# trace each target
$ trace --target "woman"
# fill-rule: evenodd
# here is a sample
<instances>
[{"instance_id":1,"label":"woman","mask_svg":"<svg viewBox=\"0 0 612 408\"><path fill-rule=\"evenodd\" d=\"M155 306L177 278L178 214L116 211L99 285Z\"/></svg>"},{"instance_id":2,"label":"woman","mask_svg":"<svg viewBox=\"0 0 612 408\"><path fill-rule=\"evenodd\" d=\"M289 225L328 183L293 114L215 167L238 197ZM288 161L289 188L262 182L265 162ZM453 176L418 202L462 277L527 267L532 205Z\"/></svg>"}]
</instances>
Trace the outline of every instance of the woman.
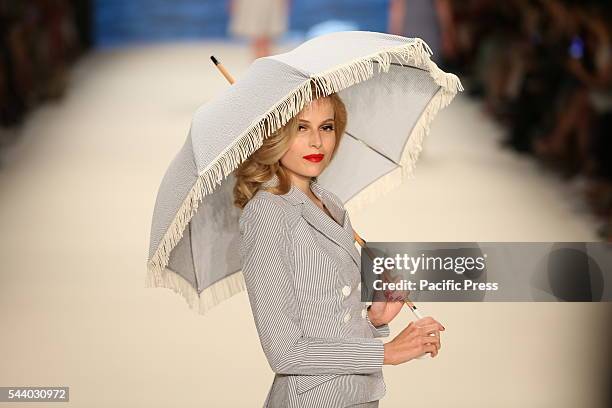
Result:
<instances>
[{"instance_id":1,"label":"woman","mask_svg":"<svg viewBox=\"0 0 612 408\"><path fill-rule=\"evenodd\" d=\"M438 322L429 317L411 323L393 340L385 344L377 337L389 336L388 324L401 310L402 302L374 302L368 310L360 299L360 256L354 244L350 219L338 197L317 183L316 178L327 167L334 156L347 123L347 110L337 94L328 97L316 99L275 134L265 139L263 145L236 170L235 204L243 209L240 219L242 269L255 323L266 358L276 375L264 403L264 407L344 407L349 406L378 407L378 400L386 393L382 373L382 364L400 364L426 353L436 356L440 347L439 330L444 330Z\"/></svg>"},{"instance_id":2,"label":"woman","mask_svg":"<svg viewBox=\"0 0 612 408\"><path fill-rule=\"evenodd\" d=\"M280 37L287 31L288 27L290 0L229 0L229 12L230 16L229 31L234 36L246 38L251 41L253 53L255 58L265 57L271 54L272 40Z\"/></svg>"},{"instance_id":3,"label":"woman","mask_svg":"<svg viewBox=\"0 0 612 408\"><path fill-rule=\"evenodd\" d=\"M433 51L432 60L439 64L443 61L443 57L450 60L456 56L456 35L451 4L450 0L389 0L389 16L388 29L389 33L409 37L421 37Z\"/></svg>"}]
</instances>

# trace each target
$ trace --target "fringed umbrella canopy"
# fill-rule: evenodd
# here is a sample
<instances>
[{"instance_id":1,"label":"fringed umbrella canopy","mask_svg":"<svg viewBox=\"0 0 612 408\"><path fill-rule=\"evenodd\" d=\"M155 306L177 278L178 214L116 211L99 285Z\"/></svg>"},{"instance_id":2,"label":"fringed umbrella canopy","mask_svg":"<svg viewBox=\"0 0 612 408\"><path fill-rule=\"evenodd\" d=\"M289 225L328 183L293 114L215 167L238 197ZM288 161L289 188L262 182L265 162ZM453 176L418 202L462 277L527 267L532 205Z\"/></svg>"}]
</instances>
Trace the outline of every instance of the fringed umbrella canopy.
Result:
<instances>
[{"instance_id":1,"label":"fringed umbrella canopy","mask_svg":"<svg viewBox=\"0 0 612 408\"><path fill-rule=\"evenodd\" d=\"M316 180L343 200L347 209L356 210L397 186L412 172L431 122L439 110L448 104L462 87L457 76L442 71L430 58L431 51L423 40L368 31L348 31L327 34L307 41L289 52L255 60L242 77L213 100L199 107L195 113L185 143L172 161L159 187L152 221L146 287L167 287L182 295L193 309L203 313L220 302L245 288L240 263L238 220L241 212L233 203L234 169L262 145L263 139L279 129L316 97L338 93L347 107L348 124L333 161Z\"/></svg>"}]
</instances>

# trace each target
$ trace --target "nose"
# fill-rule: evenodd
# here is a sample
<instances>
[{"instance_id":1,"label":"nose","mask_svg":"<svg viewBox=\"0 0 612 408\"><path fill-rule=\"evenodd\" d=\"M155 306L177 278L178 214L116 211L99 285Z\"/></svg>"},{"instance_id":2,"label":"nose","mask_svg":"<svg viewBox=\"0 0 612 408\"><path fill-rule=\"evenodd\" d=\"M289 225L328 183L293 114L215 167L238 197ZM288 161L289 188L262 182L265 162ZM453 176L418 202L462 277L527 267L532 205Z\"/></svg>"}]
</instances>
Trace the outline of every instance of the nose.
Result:
<instances>
[{"instance_id":1,"label":"nose","mask_svg":"<svg viewBox=\"0 0 612 408\"><path fill-rule=\"evenodd\" d=\"M317 131L311 132L310 139L310 145L313 147L320 148L322 144L322 140L321 135L320 136L318 129Z\"/></svg>"}]
</instances>

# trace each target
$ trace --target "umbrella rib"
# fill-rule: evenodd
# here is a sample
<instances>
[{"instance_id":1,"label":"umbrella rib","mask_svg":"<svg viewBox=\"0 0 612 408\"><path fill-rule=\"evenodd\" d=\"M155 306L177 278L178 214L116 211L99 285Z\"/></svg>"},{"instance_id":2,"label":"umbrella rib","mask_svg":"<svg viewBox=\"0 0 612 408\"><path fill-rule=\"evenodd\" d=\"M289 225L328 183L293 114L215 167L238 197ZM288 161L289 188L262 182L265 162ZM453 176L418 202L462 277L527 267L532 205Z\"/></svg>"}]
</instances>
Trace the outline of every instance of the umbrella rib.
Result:
<instances>
[{"instance_id":1,"label":"umbrella rib","mask_svg":"<svg viewBox=\"0 0 612 408\"><path fill-rule=\"evenodd\" d=\"M345 130L345 132L344 133L348 135L357 141L361 142L362 143L369 148L380 155L385 158L392 163L396 165L400 165L386 155L379 151L374 148L370 145L364 141L358 138L349 132ZM411 68L423 71L427 71L428 72L427 70L422 68L410 65L405 65L397 63L390 62L390 65L397 66L404 68ZM377 61L373 61L374 63L378 63Z\"/></svg>"},{"instance_id":2,"label":"umbrella rib","mask_svg":"<svg viewBox=\"0 0 612 408\"><path fill-rule=\"evenodd\" d=\"M430 72L428 70L420 67L411 65L397 63L391 62L390 61L389 65L396 66L403 68L411 68L422 71L426 72ZM374 63L378 63L377 61L373 61Z\"/></svg>"},{"instance_id":3,"label":"umbrella rib","mask_svg":"<svg viewBox=\"0 0 612 408\"><path fill-rule=\"evenodd\" d=\"M394 161L386 155L377 150L370 145L364 141L356 137L349 132L345 130L345 132L344 133L348 135L354 139L362 143L372 150L385 158L393 164L400 165Z\"/></svg>"}]
</instances>

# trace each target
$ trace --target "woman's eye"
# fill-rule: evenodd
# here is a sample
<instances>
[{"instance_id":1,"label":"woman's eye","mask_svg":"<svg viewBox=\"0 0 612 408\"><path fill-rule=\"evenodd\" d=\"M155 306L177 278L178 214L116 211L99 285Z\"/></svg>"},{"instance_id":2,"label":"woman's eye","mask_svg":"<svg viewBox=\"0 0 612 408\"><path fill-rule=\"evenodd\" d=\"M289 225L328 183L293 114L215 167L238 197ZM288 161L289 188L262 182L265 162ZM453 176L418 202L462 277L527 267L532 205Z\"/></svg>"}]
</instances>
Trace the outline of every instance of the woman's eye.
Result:
<instances>
[{"instance_id":1,"label":"woman's eye","mask_svg":"<svg viewBox=\"0 0 612 408\"><path fill-rule=\"evenodd\" d=\"M298 128L298 130L305 129L305 126L301 125L299 125Z\"/></svg>"},{"instance_id":2,"label":"woman's eye","mask_svg":"<svg viewBox=\"0 0 612 408\"><path fill-rule=\"evenodd\" d=\"M334 130L334 129L333 125L326 125L328 126L325 126L322 128L328 131L330 131Z\"/></svg>"}]
</instances>

